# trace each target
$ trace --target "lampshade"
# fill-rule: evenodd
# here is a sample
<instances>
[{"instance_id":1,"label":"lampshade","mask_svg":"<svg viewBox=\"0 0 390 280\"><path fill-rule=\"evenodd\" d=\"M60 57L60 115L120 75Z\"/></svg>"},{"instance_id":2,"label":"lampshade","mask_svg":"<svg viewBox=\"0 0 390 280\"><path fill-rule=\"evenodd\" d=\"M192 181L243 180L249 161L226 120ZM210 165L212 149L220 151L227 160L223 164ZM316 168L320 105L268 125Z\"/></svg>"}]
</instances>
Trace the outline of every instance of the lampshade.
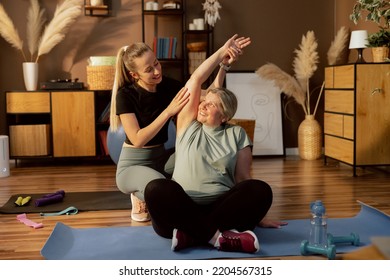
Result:
<instances>
[{"instance_id":1,"label":"lampshade","mask_svg":"<svg viewBox=\"0 0 390 280\"><path fill-rule=\"evenodd\" d=\"M350 40L349 49L362 49L367 47L368 42L367 37L368 39L368 34L367 30L356 30L351 32L351 36Z\"/></svg>"}]
</instances>

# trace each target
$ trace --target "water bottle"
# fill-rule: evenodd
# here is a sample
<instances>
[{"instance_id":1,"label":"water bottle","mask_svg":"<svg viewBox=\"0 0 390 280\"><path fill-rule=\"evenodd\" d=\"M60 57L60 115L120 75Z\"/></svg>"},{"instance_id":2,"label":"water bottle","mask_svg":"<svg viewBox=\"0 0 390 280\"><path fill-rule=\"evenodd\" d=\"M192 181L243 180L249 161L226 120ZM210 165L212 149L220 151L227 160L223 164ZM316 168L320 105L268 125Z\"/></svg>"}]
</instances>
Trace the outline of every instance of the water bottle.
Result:
<instances>
[{"instance_id":1,"label":"water bottle","mask_svg":"<svg viewBox=\"0 0 390 280\"><path fill-rule=\"evenodd\" d=\"M325 214L325 208L321 200L318 200L310 204L312 218L311 216L311 219L309 245L319 247L325 248L328 246L327 237L327 218Z\"/></svg>"}]
</instances>

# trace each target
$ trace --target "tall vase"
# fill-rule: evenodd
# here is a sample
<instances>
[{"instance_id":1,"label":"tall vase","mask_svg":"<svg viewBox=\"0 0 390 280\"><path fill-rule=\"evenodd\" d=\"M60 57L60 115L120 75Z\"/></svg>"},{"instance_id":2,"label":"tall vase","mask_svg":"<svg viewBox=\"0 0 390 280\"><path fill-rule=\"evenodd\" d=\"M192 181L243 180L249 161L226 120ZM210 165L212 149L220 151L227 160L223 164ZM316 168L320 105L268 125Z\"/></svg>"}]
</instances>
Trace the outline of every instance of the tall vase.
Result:
<instances>
[{"instance_id":1,"label":"tall vase","mask_svg":"<svg viewBox=\"0 0 390 280\"><path fill-rule=\"evenodd\" d=\"M306 115L304 120L300 125L298 129L298 143L299 155L302 159L309 160L314 160L320 158L322 154L322 135L321 128L318 122L313 115Z\"/></svg>"},{"instance_id":2,"label":"tall vase","mask_svg":"<svg viewBox=\"0 0 390 280\"><path fill-rule=\"evenodd\" d=\"M23 65L23 75L24 79L25 87L27 91L33 91L37 90L38 80L38 63L32 62L24 62Z\"/></svg>"}]
</instances>

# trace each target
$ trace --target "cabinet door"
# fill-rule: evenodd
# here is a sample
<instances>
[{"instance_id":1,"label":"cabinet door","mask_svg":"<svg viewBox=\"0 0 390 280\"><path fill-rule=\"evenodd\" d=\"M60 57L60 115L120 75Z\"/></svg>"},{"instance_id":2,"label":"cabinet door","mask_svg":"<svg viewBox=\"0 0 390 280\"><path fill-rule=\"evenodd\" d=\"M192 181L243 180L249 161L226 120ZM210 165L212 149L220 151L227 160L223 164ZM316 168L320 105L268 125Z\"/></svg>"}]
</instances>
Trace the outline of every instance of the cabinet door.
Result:
<instances>
[{"instance_id":1,"label":"cabinet door","mask_svg":"<svg viewBox=\"0 0 390 280\"><path fill-rule=\"evenodd\" d=\"M48 92L7 92L6 97L7 113L24 113L28 114L39 113L50 113L50 96Z\"/></svg>"},{"instance_id":2,"label":"cabinet door","mask_svg":"<svg viewBox=\"0 0 390 280\"><path fill-rule=\"evenodd\" d=\"M357 69L356 100L357 101L356 118L356 164L361 165L368 164L390 164L390 109L390 65L386 64L369 64L367 65L359 65Z\"/></svg>"},{"instance_id":3,"label":"cabinet door","mask_svg":"<svg viewBox=\"0 0 390 280\"><path fill-rule=\"evenodd\" d=\"M53 157L59 157L95 156L96 152L95 129L94 96L94 92L83 91L83 92L51 92L52 102L52 118L53 140Z\"/></svg>"}]
</instances>

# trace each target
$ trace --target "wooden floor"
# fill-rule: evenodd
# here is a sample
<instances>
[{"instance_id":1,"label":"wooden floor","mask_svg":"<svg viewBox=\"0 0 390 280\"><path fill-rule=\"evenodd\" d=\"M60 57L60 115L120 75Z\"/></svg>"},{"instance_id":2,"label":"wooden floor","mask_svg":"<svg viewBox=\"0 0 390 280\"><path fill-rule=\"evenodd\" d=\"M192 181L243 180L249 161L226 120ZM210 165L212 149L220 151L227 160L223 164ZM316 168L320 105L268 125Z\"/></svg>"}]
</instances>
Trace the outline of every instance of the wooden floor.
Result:
<instances>
[{"instance_id":1,"label":"wooden floor","mask_svg":"<svg viewBox=\"0 0 390 280\"><path fill-rule=\"evenodd\" d=\"M264 180L272 186L274 194L274 202L269 214L269 218L285 220L309 218L309 203L319 199L324 201L329 218L353 217L361 210L357 200L367 203L390 215L390 174L387 168L377 169L368 168L364 169L358 169L358 176L354 177L350 166L331 161L325 166L323 160L308 161L302 160L294 156L271 158L255 158L253 164L253 177ZM57 162L33 162L26 160L18 163L18 167L11 165L11 176L0 179L0 205L4 204L12 194L29 193L51 193L63 188L66 192L83 191L102 191L117 190L115 183L115 170L116 166L109 161L97 162L71 162L67 161ZM37 214L28 214L28 218L36 222L42 222L45 228L33 229L17 221L15 214L0 214L0 259L42 259L40 251L55 225L59 221L75 228L122 226L142 226L146 224L131 221L129 210L82 212L72 216L41 217Z\"/></svg>"}]
</instances>

